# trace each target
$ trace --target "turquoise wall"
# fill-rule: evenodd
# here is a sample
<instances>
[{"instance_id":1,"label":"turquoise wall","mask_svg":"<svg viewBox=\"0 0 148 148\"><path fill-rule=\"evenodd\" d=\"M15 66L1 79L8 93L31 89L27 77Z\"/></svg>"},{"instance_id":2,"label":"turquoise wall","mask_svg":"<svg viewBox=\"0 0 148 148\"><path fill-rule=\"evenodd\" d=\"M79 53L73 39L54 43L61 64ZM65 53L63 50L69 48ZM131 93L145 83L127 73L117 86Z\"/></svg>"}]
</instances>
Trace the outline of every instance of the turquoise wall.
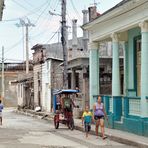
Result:
<instances>
[{"instance_id":1,"label":"turquoise wall","mask_svg":"<svg viewBox=\"0 0 148 148\"><path fill-rule=\"evenodd\" d=\"M128 57L128 63L127 67L128 75L127 81L128 85L127 83L128 95L131 96L136 96L136 83L135 64L134 64L136 56L135 55L134 42L134 38L140 35L141 34L141 30L138 26L137 28L134 28L128 31L128 55L127 53Z\"/></svg>"},{"instance_id":2,"label":"turquoise wall","mask_svg":"<svg viewBox=\"0 0 148 148\"><path fill-rule=\"evenodd\" d=\"M112 103L116 103L116 105L114 109L113 107L113 112L110 112L109 107L110 109L110 102L109 100L110 96L102 96L102 100L104 104L107 115L109 120L109 128L118 129L118 130L127 131L138 135L142 135L148 137L148 117L144 118L141 117L137 115L137 116L129 114L129 106L130 108L129 100L132 98L130 97L124 97L123 102L123 107L120 106L122 106L120 101L123 96L114 97L114 102ZM108 123L106 120L105 123L106 127L108 127ZM139 100L138 96L137 99L138 100Z\"/></svg>"}]
</instances>

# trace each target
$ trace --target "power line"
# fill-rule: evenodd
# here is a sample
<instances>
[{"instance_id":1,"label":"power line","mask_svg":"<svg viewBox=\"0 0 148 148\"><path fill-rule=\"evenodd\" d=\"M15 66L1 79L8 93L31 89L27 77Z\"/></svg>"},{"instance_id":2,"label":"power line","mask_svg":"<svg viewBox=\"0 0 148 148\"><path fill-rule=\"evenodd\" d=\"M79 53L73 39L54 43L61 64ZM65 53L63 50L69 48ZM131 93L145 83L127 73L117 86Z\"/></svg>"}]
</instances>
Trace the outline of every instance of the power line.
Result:
<instances>
[{"instance_id":1,"label":"power line","mask_svg":"<svg viewBox=\"0 0 148 148\"><path fill-rule=\"evenodd\" d=\"M55 4L55 7L53 7L51 8L51 6L50 5L51 5L51 2L48 4L47 6L49 6L51 9L54 9L55 12L59 4L60 1L58 0L54 3ZM52 21L51 20L52 18L50 18L48 17L48 19L45 21L41 23L41 22L39 26L37 26L37 28L34 29L40 28L41 25L46 24L49 21L49 23L52 23ZM35 38L35 37L48 32L46 30L42 31L40 33L38 33L32 37ZM49 28L49 24L47 28ZM49 19L50 19L50 22ZM50 4L50 5L49 4ZM53 16L52 16L53 17Z\"/></svg>"},{"instance_id":2,"label":"power line","mask_svg":"<svg viewBox=\"0 0 148 148\"><path fill-rule=\"evenodd\" d=\"M56 0L53 1L55 6L57 5L55 4L57 4L59 0L54 1ZM55 10L53 9L55 8L50 6L50 9Z\"/></svg>"},{"instance_id":3,"label":"power line","mask_svg":"<svg viewBox=\"0 0 148 148\"><path fill-rule=\"evenodd\" d=\"M22 42L22 37L21 40L20 40L10 47L4 52L6 53L11 50L17 46ZM45 9L44 9L39 16L36 21L36 24L37 22L43 13ZM48 2L47 6L50 4ZM12 1L16 2L18 4L15 0ZM47 7L45 8L47 9Z\"/></svg>"},{"instance_id":4,"label":"power line","mask_svg":"<svg viewBox=\"0 0 148 148\"><path fill-rule=\"evenodd\" d=\"M28 0L24 0L26 4L27 3L30 7L34 7L33 6Z\"/></svg>"},{"instance_id":5,"label":"power line","mask_svg":"<svg viewBox=\"0 0 148 148\"><path fill-rule=\"evenodd\" d=\"M32 10L26 14L20 17L16 18L8 19L9 20L4 20L0 21L0 23L6 22L15 21L19 20L20 18L24 18L28 16L36 14L38 17L40 15L37 15L37 14L39 11L47 2L44 3L38 7Z\"/></svg>"},{"instance_id":6,"label":"power line","mask_svg":"<svg viewBox=\"0 0 148 148\"><path fill-rule=\"evenodd\" d=\"M58 29L51 37L45 44L49 43L54 37L58 32L60 28L60 26Z\"/></svg>"},{"instance_id":7,"label":"power line","mask_svg":"<svg viewBox=\"0 0 148 148\"><path fill-rule=\"evenodd\" d=\"M5 52L7 56L9 52L10 53L9 51L13 49L19 45L22 41L22 37L21 39L10 47L9 46ZM37 19L36 22L37 23L40 18L43 14L50 4L49 0L48 3L45 8L41 13ZM15 19L7 20L3 20L6 21L15 21L19 19L20 18L13 18ZM56 34L56 33L47 41L48 42L49 42L53 39ZM20 6L19 3L14 0L13 1L18 4L19 6L24 8L25 9L27 8L25 7L21 5ZM58 4L58 2L55 7L55 10L57 8ZM33 9L36 10L40 8L38 8ZM34 11L29 12L31 13ZM42 5L43 6L45 3ZM47 3L47 2L46 1L46 3ZM28 12L28 14L29 14L29 13ZM23 15L23 17L24 17L24 16Z\"/></svg>"},{"instance_id":8,"label":"power line","mask_svg":"<svg viewBox=\"0 0 148 148\"><path fill-rule=\"evenodd\" d=\"M36 20L34 24L38 24L37 23L42 15L46 12L45 11L49 6L51 2L50 0L47 4L48 5L44 8L46 9L43 9L43 10L40 14Z\"/></svg>"},{"instance_id":9,"label":"power line","mask_svg":"<svg viewBox=\"0 0 148 148\"><path fill-rule=\"evenodd\" d=\"M52 18L48 18L48 20L45 20L47 21L43 23L46 24L49 20L49 23L46 29L45 29L40 32L39 32L33 36L31 36L31 39L33 39L37 37L41 37L39 36L46 34L44 33L48 33L48 31L46 30L51 29L50 24L51 22L52 24L52 21L53 15Z\"/></svg>"},{"instance_id":10,"label":"power line","mask_svg":"<svg viewBox=\"0 0 148 148\"><path fill-rule=\"evenodd\" d=\"M77 16L81 19L83 18L81 17L73 2L73 0L70 0L70 1L75 12Z\"/></svg>"},{"instance_id":11,"label":"power line","mask_svg":"<svg viewBox=\"0 0 148 148\"><path fill-rule=\"evenodd\" d=\"M21 39L10 47L6 48L7 50L5 52L7 56L8 54L7 53L11 50L18 46L21 42L22 43L23 36ZM39 17L38 16L38 20L40 16L41 18L41 16L43 12L43 10ZM21 18L18 18L14 19L13 21L19 19ZM6 20L8 21L12 21L12 20ZM14 0L14 1L15 1L16 0ZM48 5L47 4L47 6L48 6ZM46 8L47 10L47 7ZM44 8L44 10L45 10L45 9Z\"/></svg>"},{"instance_id":12,"label":"power line","mask_svg":"<svg viewBox=\"0 0 148 148\"><path fill-rule=\"evenodd\" d=\"M8 49L4 52L7 53L8 52L19 45L22 41L23 37L20 39L20 40L11 46L5 49ZM6 55L7 55L7 54L6 53Z\"/></svg>"},{"instance_id":13,"label":"power line","mask_svg":"<svg viewBox=\"0 0 148 148\"><path fill-rule=\"evenodd\" d=\"M12 0L13 2L20 6L20 7L25 9L25 10L29 8L23 7L25 6L19 3L15 0Z\"/></svg>"}]
</instances>

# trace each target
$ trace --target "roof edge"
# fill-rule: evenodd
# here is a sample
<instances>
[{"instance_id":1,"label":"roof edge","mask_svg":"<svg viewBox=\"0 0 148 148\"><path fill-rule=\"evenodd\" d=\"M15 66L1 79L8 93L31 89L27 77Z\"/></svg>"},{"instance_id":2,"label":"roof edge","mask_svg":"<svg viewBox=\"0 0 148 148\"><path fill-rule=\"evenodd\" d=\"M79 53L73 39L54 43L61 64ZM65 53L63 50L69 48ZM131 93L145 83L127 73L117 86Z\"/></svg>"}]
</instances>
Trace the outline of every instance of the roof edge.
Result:
<instances>
[{"instance_id":1,"label":"roof edge","mask_svg":"<svg viewBox=\"0 0 148 148\"><path fill-rule=\"evenodd\" d=\"M116 9L131 1L133 0L124 0L120 2L114 6L103 13L97 17L93 20L81 26L84 30L85 29L90 28L88 26L92 24L93 22L102 17L105 15L106 15L110 12L111 12Z\"/></svg>"}]
</instances>

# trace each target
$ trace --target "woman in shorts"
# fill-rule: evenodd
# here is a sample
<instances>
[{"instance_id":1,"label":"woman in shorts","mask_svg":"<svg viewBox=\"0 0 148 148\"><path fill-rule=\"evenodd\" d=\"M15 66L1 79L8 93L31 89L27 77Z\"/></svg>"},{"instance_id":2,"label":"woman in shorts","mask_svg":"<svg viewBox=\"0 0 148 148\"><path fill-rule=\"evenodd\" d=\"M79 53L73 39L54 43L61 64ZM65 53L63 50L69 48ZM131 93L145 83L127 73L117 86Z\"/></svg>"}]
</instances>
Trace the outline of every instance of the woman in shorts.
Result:
<instances>
[{"instance_id":1,"label":"woman in shorts","mask_svg":"<svg viewBox=\"0 0 148 148\"><path fill-rule=\"evenodd\" d=\"M98 129L100 124L101 129L101 133L102 139L108 138L105 136L104 120L106 116L107 121L108 120L105 110L104 105L101 100L101 98L102 97L98 96L98 99L96 103L95 103L93 108L94 112L94 119L96 122L96 135L98 139Z\"/></svg>"}]
</instances>

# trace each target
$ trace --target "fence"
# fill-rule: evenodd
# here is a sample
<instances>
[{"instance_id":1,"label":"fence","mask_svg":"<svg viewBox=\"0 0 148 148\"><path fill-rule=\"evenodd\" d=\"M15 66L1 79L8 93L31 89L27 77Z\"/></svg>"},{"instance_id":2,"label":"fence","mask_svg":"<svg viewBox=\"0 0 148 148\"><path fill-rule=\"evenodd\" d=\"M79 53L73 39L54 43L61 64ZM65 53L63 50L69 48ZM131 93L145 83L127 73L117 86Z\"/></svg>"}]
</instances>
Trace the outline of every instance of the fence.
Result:
<instances>
[{"instance_id":1,"label":"fence","mask_svg":"<svg viewBox=\"0 0 148 148\"><path fill-rule=\"evenodd\" d=\"M148 117L143 118L141 115L141 102L141 97L121 96L102 96L102 100L104 104L106 112L108 116L110 127L116 129L122 130L138 134L139 135L148 136ZM147 99L145 100L146 102L148 106L148 97L144 98L142 98L143 99ZM96 99L96 96L95 97Z\"/></svg>"},{"instance_id":2,"label":"fence","mask_svg":"<svg viewBox=\"0 0 148 148\"><path fill-rule=\"evenodd\" d=\"M139 97L134 97L118 96L114 97L110 96L102 96L104 104L105 105L106 111L108 115L110 114L114 114L114 116L117 121L122 119L120 118L123 116L140 116L141 114L141 104L140 106L141 98ZM148 98L147 100L147 105L148 103Z\"/></svg>"}]
</instances>

